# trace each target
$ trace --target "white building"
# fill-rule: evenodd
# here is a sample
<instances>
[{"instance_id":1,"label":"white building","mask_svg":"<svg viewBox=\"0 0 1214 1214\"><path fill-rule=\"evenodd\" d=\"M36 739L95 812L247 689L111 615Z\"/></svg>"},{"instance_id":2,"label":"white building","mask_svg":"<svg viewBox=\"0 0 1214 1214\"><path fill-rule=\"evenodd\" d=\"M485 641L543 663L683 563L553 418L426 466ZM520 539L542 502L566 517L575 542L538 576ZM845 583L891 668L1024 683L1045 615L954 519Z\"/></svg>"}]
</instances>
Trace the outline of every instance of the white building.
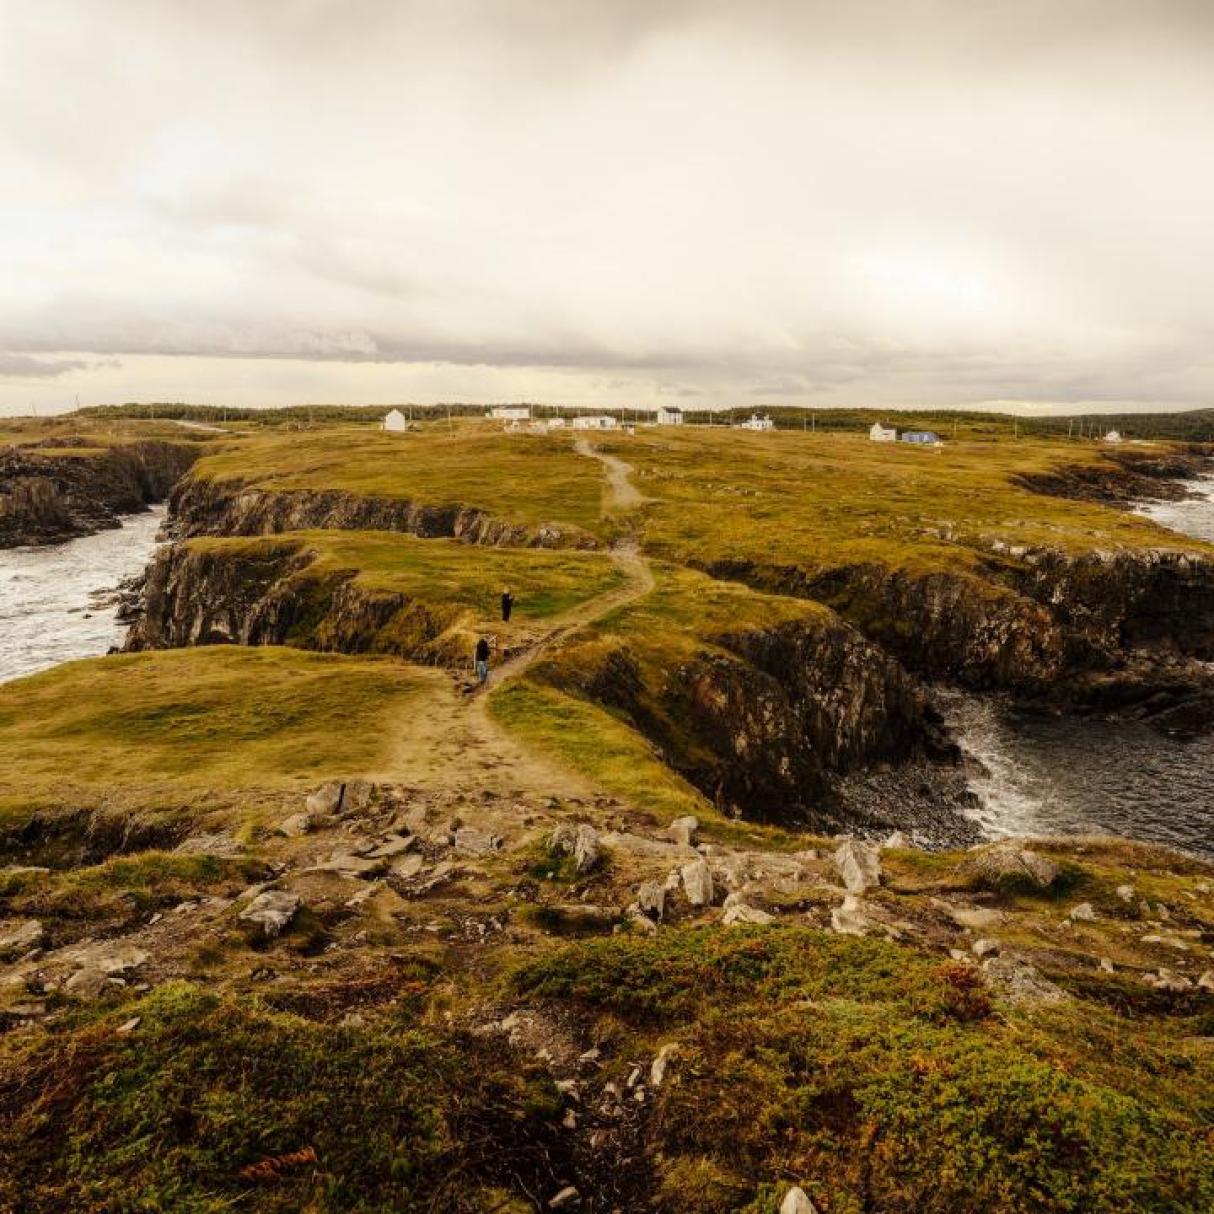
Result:
<instances>
[{"instance_id":1,"label":"white building","mask_svg":"<svg viewBox=\"0 0 1214 1214\"><path fill-rule=\"evenodd\" d=\"M774 422L770 417L757 415L752 413L751 417L743 422L739 423L738 428L755 431L766 431L774 429Z\"/></svg>"},{"instance_id":2,"label":"white building","mask_svg":"<svg viewBox=\"0 0 1214 1214\"><path fill-rule=\"evenodd\" d=\"M511 422L526 421L530 419L531 413L530 406L520 405L522 406L497 406L491 408L488 416L493 419Z\"/></svg>"},{"instance_id":3,"label":"white building","mask_svg":"<svg viewBox=\"0 0 1214 1214\"><path fill-rule=\"evenodd\" d=\"M611 430L616 428L618 424L617 419L610 415L578 415L573 418L572 428L576 430Z\"/></svg>"},{"instance_id":4,"label":"white building","mask_svg":"<svg viewBox=\"0 0 1214 1214\"><path fill-rule=\"evenodd\" d=\"M559 417L548 419L547 426L549 430L564 429L567 423L565 418Z\"/></svg>"},{"instance_id":5,"label":"white building","mask_svg":"<svg viewBox=\"0 0 1214 1214\"><path fill-rule=\"evenodd\" d=\"M389 432L404 432L407 428L407 422L405 416L397 409L393 409L386 414L381 424L381 430Z\"/></svg>"},{"instance_id":6,"label":"white building","mask_svg":"<svg viewBox=\"0 0 1214 1214\"><path fill-rule=\"evenodd\" d=\"M1122 442L1122 437L1117 429L1110 429L1103 438L1103 442L1114 444Z\"/></svg>"},{"instance_id":7,"label":"white building","mask_svg":"<svg viewBox=\"0 0 1214 1214\"><path fill-rule=\"evenodd\" d=\"M870 440L876 442L895 442L897 439L897 432L896 428L885 428L879 422L875 422L870 429L869 434Z\"/></svg>"},{"instance_id":8,"label":"white building","mask_svg":"<svg viewBox=\"0 0 1214 1214\"><path fill-rule=\"evenodd\" d=\"M681 425L684 421L683 411L678 406L660 406L657 413L657 425Z\"/></svg>"}]
</instances>

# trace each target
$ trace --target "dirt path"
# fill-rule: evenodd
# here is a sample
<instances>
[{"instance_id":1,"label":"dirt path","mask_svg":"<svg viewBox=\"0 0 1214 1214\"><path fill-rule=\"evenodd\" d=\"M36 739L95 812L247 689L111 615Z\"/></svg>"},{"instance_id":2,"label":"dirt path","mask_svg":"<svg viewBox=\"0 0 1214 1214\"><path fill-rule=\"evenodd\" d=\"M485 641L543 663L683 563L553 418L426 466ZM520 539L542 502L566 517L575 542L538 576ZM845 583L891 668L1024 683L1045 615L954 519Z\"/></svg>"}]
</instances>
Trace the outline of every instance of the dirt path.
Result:
<instances>
[{"instance_id":1,"label":"dirt path","mask_svg":"<svg viewBox=\"0 0 1214 1214\"><path fill-rule=\"evenodd\" d=\"M498 726L487 709L491 696L509 681L520 676L547 653L613 611L648 594L655 586L651 568L634 541L626 541L612 548L609 556L624 576L624 582L612 590L581 603L551 620L548 631L535 643L492 670L487 686L468 694L438 671L434 672L436 687L424 714L401 724L383 776L430 791L472 797L488 791L500 797L532 791L565 796L588 796L594 792L581 777L528 750ZM606 469L608 492L603 513L632 509L645 500L628 479L632 468L622 461L596 452L581 439L577 445L579 452L601 461Z\"/></svg>"},{"instance_id":2,"label":"dirt path","mask_svg":"<svg viewBox=\"0 0 1214 1214\"><path fill-rule=\"evenodd\" d=\"M578 454L597 460L604 465L607 477L608 501L604 509L605 514L635 509L648 500L631 482L632 467L624 461L595 449L588 440L581 438L575 441L574 448Z\"/></svg>"}]
</instances>

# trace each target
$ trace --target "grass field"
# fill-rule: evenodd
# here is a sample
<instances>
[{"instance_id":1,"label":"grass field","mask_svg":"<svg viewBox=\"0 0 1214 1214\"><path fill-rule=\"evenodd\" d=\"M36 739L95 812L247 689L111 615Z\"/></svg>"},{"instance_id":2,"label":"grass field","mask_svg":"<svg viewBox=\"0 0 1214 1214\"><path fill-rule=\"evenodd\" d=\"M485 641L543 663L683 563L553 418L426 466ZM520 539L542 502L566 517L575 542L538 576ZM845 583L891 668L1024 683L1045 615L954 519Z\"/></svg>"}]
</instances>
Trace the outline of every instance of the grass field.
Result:
<instances>
[{"instance_id":1,"label":"grass field","mask_svg":"<svg viewBox=\"0 0 1214 1214\"><path fill-rule=\"evenodd\" d=\"M635 466L634 483L653 500L646 510L643 535L650 550L676 560L709 562L725 558L822 568L872 561L896 570L973 569L995 541L1076 551L1122 547L1200 548L1198 541L1183 541L1146 520L1101 504L1053 498L1015 485L1012 477L1102 460L1104 453L1094 446L1052 441L959 442L928 450L901 444L875 444L858 435L808 435L793 431L762 434L699 428L693 431L649 430L628 438L608 437L602 447Z\"/></svg>"},{"instance_id":2,"label":"grass field","mask_svg":"<svg viewBox=\"0 0 1214 1214\"><path fill-rule=\"evenodd\" d=\"M238 479L270 490L337 489L373 497L398 498L436 506L455 504L482 509L495 516L532 526L544 523L571 524L592 533L598 531L603 487L599 465L574 453L567 437L504 433L494 424L462 422L450 430L436 424L398 435L360 427L333 427L318 431L296 432L268 431L225 440L221 449L198 464L195 476Z\"/></svg>"},{"instance_id":3,"label":"grass field","mask_svg":"<svg viewBox=\"0 0 1214 1214\"><path fill-rule=\"evenodd\" d=\"M325 656L284 649L205 648L112 657L73 663L6 685L0 701L0 809L21 813L40 803L63 804L78 794L117 803L133 798L149 809L173 805L205 791L304 787L333 772L352 776L375 767L391 740L383 726L385 715L424 698L442 676L389 661Z\"/></svg>"}]
</instances>

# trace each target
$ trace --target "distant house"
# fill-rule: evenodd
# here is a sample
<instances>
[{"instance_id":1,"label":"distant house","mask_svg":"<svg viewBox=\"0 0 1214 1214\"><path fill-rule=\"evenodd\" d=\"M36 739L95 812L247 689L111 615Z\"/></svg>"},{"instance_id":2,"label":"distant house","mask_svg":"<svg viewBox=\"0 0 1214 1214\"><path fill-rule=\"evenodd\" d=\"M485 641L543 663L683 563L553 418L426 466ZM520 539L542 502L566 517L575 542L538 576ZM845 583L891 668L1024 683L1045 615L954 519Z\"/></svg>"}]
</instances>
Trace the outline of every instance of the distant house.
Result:
<instances>
[{"instance_id":1,"label":"distant house","mask_svg":"<svg viewBox=\"0 0 1214 1214\"><path fill-rule=\"evenodd\" d=\"M490 409L488 416L493 419L511 422L526 421L530 419L531 413L530 406L522 405L518 406L497 406Z\"/></svg>"},{"instance_id":2,"label":"distant house","mask_svg":"<svg viewBox=\"0 0 1214 1214\"><path fill-rule=\"evenodd\" d=\"M1104 436L1102 441L1113 444L1119 443L1123 441L1121 434L1115 429L1110 429Z\"/></svg>"},{"instance_id":3,"label":"distant house","mask_svg":"<svg viewBox=\"0 0 1214 1214\"><path fill-rule=\"evenodd\" d=\"M397 409L393 409L386 414L381 424L381 430L389 432L404 432L407 428L407 422L405 416Z\"/></svg>"},{"instance_id":4,"label":"distant house","mask_svg":"<svg viewBox=\"0 0 1214 1214\"><path fill-rule=\"evenodd\" d=\"M903 442L921 445L941 445L941 440L935 432L927 431L906 431L901 436L901 441Z\"/></svg>"},{"instance_id":5,"label":"distant house","mask_svg":"<svg viewBox=\"0 0 1214 1214\"><path fill-rule=\"evenodd\" d=\"M870 440L876 442L895 442L897 439L897 432L896 428L885 428L879 422L875 422L870 429L869 434Z\"/></svg>"},{"instance_id":6,"label":"distant house","mask_svg":"<svg viewBox=\"0 0 1214 1214\"><path fill-rule=\"evenodd\" d=\"M740 423L737 428L755 431L766 431L774 429L774 423L770 417L752 414L750 418Z\"/></svg>"},{"instance_id":7,"label":"distant house","mask_svg":"<svg viewBox=\"0 0 1214 1214\"><path fill-rule=\"evenodd\" d=\"M565 418L559 417L548 419L547 426L549 430L564 429L567 423Z\"/></svg>"},{"instance_id":8,"label":"distant house","mask_svg":"<svg viewBox=\"0 0 1214 1214\"><path fill-rule=\"evenodd\" d=\"M578 415L573 418L572 428L576 430L608 430L615 429L618 425L617 419L610 415Z\"/></svg>"},{"instance_id":9,"label":"distant house","mask_svg":"<svg viewBox=\"0 0 1214 1214\"><path fill-rule=\"evenodd\" d=\"M657 417L657 425L681 425L684 421L684 415L682 409L676 406L662 406L658 408Z\"/></svg>"}]
</instances>

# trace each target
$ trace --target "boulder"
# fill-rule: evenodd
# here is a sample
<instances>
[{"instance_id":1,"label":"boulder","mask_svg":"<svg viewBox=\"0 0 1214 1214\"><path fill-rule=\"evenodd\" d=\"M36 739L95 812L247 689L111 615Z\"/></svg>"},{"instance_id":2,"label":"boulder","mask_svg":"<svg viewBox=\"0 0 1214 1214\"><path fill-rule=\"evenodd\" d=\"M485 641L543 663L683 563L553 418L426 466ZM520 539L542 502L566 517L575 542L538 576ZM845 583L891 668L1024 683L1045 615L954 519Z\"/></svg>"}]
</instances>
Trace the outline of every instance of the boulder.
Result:
<instances>
[{"instance_id":1,"label":"boulder","mask_svg":"<svg viewBox=\"0 0 1214 1214\"><path fill-rule=\"evenodd\" d=\"M597 865L601 857L597 831L591 826L587 824L581 824L576 827L573 852L577 873L585 873Z\"/></svg>"},{"instance_id":2,"label":"boulder","mask_svg":"<svg viewBox=\"0 0 1214 1214\"><path fill-rule=\"evenodd\" d=\"M680 870L684 891L690 904L698 907L711 905L714 898L714 888L712 874L705 860L697 860L684 865Z\"/></svg>"},{"instance_id":3,"label":"boulder","mask_svg":"<svg viewBox=\"0 0 1214 1214\"><path fill-rule=\"evenodd\" d=\"M554 1210L571 1209L580 1204L580 1193L574 1186L566 1186L556 1193L548 1202L548 1208Z\"/></svg>"},{"instance_id":4,"label":"boulder","mask_svg":"<svg viewBox=\"0 0 1214 1214\"><path fill-rule=\"evenodd\" d=\"M345 877L369 879L379 875L384 871L385 865L384 860L363 858L351 853L336 853L327 860L315 865L308 871L333 872Z\"/></svg>"},{"instance_id":5,"label":"boulder","mask_svg":"<svg viewBox=\"0 0 1214 1214\"><path fill-rule=\"evenodd\" d=\"M398 879L407 880L418 875L425 866L426 860L421 854L413 853L404 856L393 864L389 870L390 875Z\"/></svg>"},{"instance_id":6,"label":"boulder","mask_svg":"<svg viewBox=\"0 0 1214 1214\"><path fill-rule=\"evenodd\" d=\"M1181 993L1191 989L1192 983L1188 978L1161 966L1155 975L1147 975L1146 981L1157 990L1173 993Z\"/></svg>"},{"instance_id":7,"label":"boulder","mask_svg":"<svg viewBox=\"0 0 1214 1214\"><path fill-rule=\"evenodd\" d=\"M1069 918L1076 921L1093 922L1097 920L1097 915L1090 901L1075 905L1069 912Z\"/></svg>"},{"instance_id":8,"label":"boulder","mask_svg":"<svg viewBox=\"0 0 1214 1214\"><path fill-rule=\"evenodd\" d=\"M256 924L260 926L265 937L271 938L277 937L298 911L300 900L298 896L282 890L270 890L259 894L239 916L240 920Z\"/></svg>"},{"instance_id":9,"label":"boulder","mask_svg":"<svg viewBox=\"0 0 1214 1214\"><path fill-rule=\"evenodd\" d=\"M794 1186L786 1192L779 1209L779 1214L817 1214L816 1209L806 1193L800 1187Z\"/></svg>"},{"instance_id":10,"label":"boulder","mask_svg":"<svg viewBox=\"0 0 1214 1214\"><path fill-rule=\"evenodd\" d=\"M939 903L957 926L970 930L982 931L998 925L1004 920L1003 912L992 908L968 906L955 906L945 903Z\"/></svg>"},{"instance_id":11,"label":"boulder","mask_svg":"<svg viewBox=\"0 0 1214 1214\"><path fill-rule=\"evenodd\" d=\"M689 859L696 855L695 849L688 845L649 838L626 832L610 832L602 836L602 843L607 847L647 856Z\"/></svg>"},{"instance_id":12,"label":"boulder","mask_svg":"<svg viewBox=\"0 0 1214 1214\"><path fill-rule=\"evenodd\" d=\"M973 866L977 874L988 884L998 885L1009 880L1019 880L1041 889L1049 889L1058 878L1060 870L1054 862L1022 846L1016 839L1007 839L984 847L978 850Z\"/></svg>"},{"instance_id":13,"label":"boulder","mask_svg":"<svg viewBox=\"0 0 1214 1214\"><path fill-rule=\"evenodd\" d=\"M85 966L72 973L63 984L63 989L77 998L85 1000L95 999L122 984L120 979L111 984L111 977L96 966Z\"/></svg>"},{"instance_id":14,"label":"boulder","mask_svg":"<svg viewBox=\"0 0 1214 1214\"><path fill-rule=\"evenodd\" d=\"M834 854L833 860L846 887L850 893L861 893L879 884L881 877L879 850L874 846L863 841L848 839L841 844Z\"/></svg>"},{"instance_id":15,"label":"boulder","mask_svg":"<svg viewBox=\"0 0 1214 1214\"><path fill-rule=\"evenodd\" d=\"M0 959L6 959L23 955L33 949L41 947L45 937L44 929L40 921L32 919L10 920L0 922Z\"/></svg>"},{"instance_id":16,"label":"boulder","mask_svg":"<svg viewBox=\"0 0 1214 1214\"><path fill-rule=\"evenodd\" d=\"M695 838L700 823L696 817L688 815L676 819L669 825L668 832L671 838L675 843L685 846L694 846Z\"/></svg>"},{"instance_id":17,"label":"boulder","mask_svg":"<svg viewBox=\"0 0 1214 1214\"><path fill-rule=\"evenodd\" d=\"M651 880L642 883L638 890L637 905L642 914L656 920L661 920L664 914L665 888L661 882Z\"/></svg>"},{"instance_id":18,"label":"boulder","mask_svg":"<svg viewBox=\"0 0 1214 1214\"><path fill-rule=\"evenodd\" d=\"M831 910L831 928L835 933L856 936L865 936L875 926L867 913L861 900L854 895L848 894L841 905Z\"/></svg>"},{"instance_id":19,"label":"boulder","mask_svg":"<svg viewBox=\"0 0 1214 1214\"><path fill-rule=\"evenodd\" d=\"M891 849L906 849L911 845L903 831L896 830L885 839L881 845L882 850Z\"/></svg>"},{"instance_id":20,"label":"boulder","mask_svg":"<svg viewBox=\"0 0 1214 1214\"><path fill-rule=\"evenodd\" d=\"M329 782L321 786L307 797L305 804L308 813L324 815L337 813L342 807L345 785L335 782Z\"/></svg>"},{"instance_id":21,"label":"boulder","mask_svg":"<svg viewBox=\"0 0 1214 1214\"><path fill-rule=\"evenodd\" d=\"M1129 884L1121 884L1116 889L1117 896L1124 902L1129 903L1133 901L1135 891L1133 886Z\"/></svg>"},{"instance_id":22,"label":"boulder","mask_svg":"<svg viewBox=\"0 0 1214 1214\"><path fill-rule=\"evenodd\" d=\"M980 938L975 940L971 946L972 951L977 957L981 958L997 954L1000 950L1000 945L998 941L990 938Z\"/></svg>"}]
</instances>

